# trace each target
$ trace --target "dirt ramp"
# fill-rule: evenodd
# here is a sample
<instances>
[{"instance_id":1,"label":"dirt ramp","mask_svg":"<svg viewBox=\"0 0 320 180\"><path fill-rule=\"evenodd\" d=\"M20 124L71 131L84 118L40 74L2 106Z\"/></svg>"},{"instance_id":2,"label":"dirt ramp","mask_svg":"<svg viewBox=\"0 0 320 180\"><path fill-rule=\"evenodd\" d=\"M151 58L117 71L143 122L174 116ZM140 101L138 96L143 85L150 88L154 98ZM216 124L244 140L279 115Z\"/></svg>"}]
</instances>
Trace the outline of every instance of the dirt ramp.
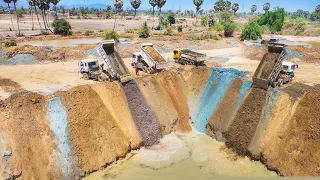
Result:
<instances>
[{"instance_id":1,"label":"dirt ramp","mask_svg":"<svg viewBox=\"0 0 320 180\"><path fill-rule=\"evenodd\" d=\"M161 127L161 131L163 135L166 135L178 130L179 128L179 116L173 105L170 100L170 98L167 92L163 90L160 86L156 81L154 77L144 77L146 78L136 79L136 81L138 85L148 102L152 107L152 109L154 109L157 111L154 111L156 115L159 120Z\"/></svg>"},{"instance_id":2,"label":"dirt ramp","mask_svg":"<svg viewBox=\"0 0 320 180\"><path fill-rule=\"evenodd\" d=\"M178 112L179 116L179 130L183 132L189 132L191 131L191 127L189 123L189 119L190 115L189 110L187 98L187 88L186 88L181 76L179 74L172 72L164 72L166 73L161 73L156 76L156 79L159 84L163 90L168 96L165 97L167 98L169 97L168 101L173 105L174 109Z\"/></svg>"},{"instance_id":3,"label":"dirt ramp","mask_svg":"<svg viewBox=\"0 0 320 180\"><path fill-rule=\"evenodd\" d=\"M56 147L54 141L55 141L46 119L46 99L44 96L30 92L22 92L14 95L5 100L0 108L1 114L0 118L1 120L0 131L1 141L0 146L3 154L5 152L6 156L2 158L1 169L1 174L3 179L14 179L18 177L22 179L62 179L62 173L56 165L53 156L53 152Z\"/></svg>"},{"instance_id":4,"label":"dirt ramp","mask_svg":"<svg viewBox=\"0 0 320 180\"><path fill-rule=\"evenodd\" d=\"M110 113L97 93L88 86L80 86L70 90L62 95L62 101L67 110L68 116L68 136L70 146L76 162L81 171L86 173L95 171L114 161L120 157L124 157L130 150L130 142L123 133Z\"/></svg>"},{"instance_id":5,"label":"dirt ramp","mask_svg":"<svg viewBox=\"0 0 320 180\"><path fill-rule=\"evenodd\" d=\"M110 113L123 133L129 139L131 144L131 148L134 149L139 148L142 142L142 140L137 130L129 109L125 94L120 84L115 82L111 83L107 82L108 83L102 83L91 85L90 86L100 97Z\"/></svg>"},{"instance_id":6,"label":"dirt ramp","mask_svg":"<svg viewBox=\"0 0 320 180\"><path fill-rule=\"evenodd\" d=\"M222 134L221 134L227 123L227 122L232 116L235 110L239 96L241 87L243 82L241 78L236 78L231 84L228 90L225 94L214 113L213 113L208 121L208 123L206 126L206 133L210 136L220 140L222 139Z\"/></svg>"},{"instance_id":7,"label":"dirt ramp","mask_svg":"<svg viewBox=\"0 0 320 180\"><path fill-rule=\"evenodd\" d=\"M264 111L268 97L268 92L264 90L256 88L252 88L249 93L240 106L237 111L235 115L232 123L227 132L223 133L224 138L226 138L226 145L231 148L240 155L243 156L248 155L247 149L254 135L257 128L259 122Z\"/></svg>"},{"instance_id":8,"label":"dirt ramp","mask_svg":"<svg viewBox=\"0 0 320 180\"><path fill-rule=\"evenodd\" d=\"M138 130L145 146L150 146L158 143L161 137L162 137L160 125L159 121L156 116L153 110L141 92L138 86L134 80L131 80L123 85L123 89L126 95L127 100L131 114Z\"/></svg>"},{"instance_id":9,"label":"dirt ramp","mask_svg":"<svg viewBox=\"0 0 320 180\"><path fill-rule=\"evenodd\" d=\"M286 131L280 138L280 143L273 149L274 155L272 160L270 155L269 157L266 161L269 167L277 169L281 175L286 176L319 176L320 174L319 170L320 164L320 123L320 91L315 92L308 92L300 101L295 108L295 112L292 117Z\"/></svg>"}]
</instances>

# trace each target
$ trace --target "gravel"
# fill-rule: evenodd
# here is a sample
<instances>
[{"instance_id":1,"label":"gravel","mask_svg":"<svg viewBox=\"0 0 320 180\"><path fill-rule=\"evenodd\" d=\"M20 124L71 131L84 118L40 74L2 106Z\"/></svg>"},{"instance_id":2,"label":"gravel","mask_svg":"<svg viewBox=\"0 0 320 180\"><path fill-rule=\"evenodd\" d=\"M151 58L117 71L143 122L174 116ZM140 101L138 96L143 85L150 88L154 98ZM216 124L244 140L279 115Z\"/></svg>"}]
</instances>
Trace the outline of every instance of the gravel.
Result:
<instances>
[{"instance_id":1,"label":"gravel","mask_svg":"<svg viewBox=\"0 0 320 180\"><path fill-rule=\"evenodd\" d=\"M30 64L34 64L38 63L38 62L35 56L34 56L30 54L17 54L17 55L9 59L5 58L0 58L0 65L21 65Z\"/></svg>"},{"instance_id":2,"label":"gravel","mask_svg":"<svg viewBox=\"0 0 320 180\"><path fill-rule=\"evenodd\" d=\"M95 48L88 50L84 52L85 57L86 56L91 56L89 55L99 57L101 56L99 55L96 48Z\"/></svg>"}]
</instances>

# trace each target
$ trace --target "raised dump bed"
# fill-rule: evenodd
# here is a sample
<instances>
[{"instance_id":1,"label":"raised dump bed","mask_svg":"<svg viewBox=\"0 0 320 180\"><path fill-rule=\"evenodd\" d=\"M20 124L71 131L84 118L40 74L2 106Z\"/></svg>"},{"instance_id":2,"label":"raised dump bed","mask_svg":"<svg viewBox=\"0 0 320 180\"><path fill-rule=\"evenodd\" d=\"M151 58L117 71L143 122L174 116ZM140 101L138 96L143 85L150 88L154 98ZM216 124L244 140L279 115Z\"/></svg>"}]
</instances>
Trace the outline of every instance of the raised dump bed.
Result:
<instances>
[{"instance_id":1,"label":"raised dump bed","mask_svg":"<svg viewBox=\"0 0 320 180\"><path fill-rule=\"evenodd\" d=\"M154 48L152 43L142 43L141 46L141 51L140 53L143 59L148 66L148 68L147 66L149 72L155 72L158 70L165 70L168 65L168 63L155 48Z\"/></svg>"},{"instance_id":2,"label":"raised dump bed","mask_svg":"<svg viewBox=\"0 0 320 180\"><path fill-rule=\"evenodd\" d=\"M115 47L115 43L112 39L111 41L109 40L110 41L105 41L101 43L98 47L98 52L101 56L103 59L104 63L107 67L110 74L113 78L117 78L122 82L124 82L132 79L130 72L126 66L125 66L124 62L117 51Z\"/></svg>"},{"instance_id":3,"label":"raised dump bed","mask_svg":"<svg viewBox=\"0 0 320 180\"><path fill-rule=\"evenodd\" d=\"M253 79L253 85L251 86L264 89L268 90L269 86L274 84L277 80L279 76L282 67L282 63L284 59L284 50L285 46L286 45L282 44L273 43L268 45L268 53L265 54L254 74Z\"/></svg>"}]
</instances>

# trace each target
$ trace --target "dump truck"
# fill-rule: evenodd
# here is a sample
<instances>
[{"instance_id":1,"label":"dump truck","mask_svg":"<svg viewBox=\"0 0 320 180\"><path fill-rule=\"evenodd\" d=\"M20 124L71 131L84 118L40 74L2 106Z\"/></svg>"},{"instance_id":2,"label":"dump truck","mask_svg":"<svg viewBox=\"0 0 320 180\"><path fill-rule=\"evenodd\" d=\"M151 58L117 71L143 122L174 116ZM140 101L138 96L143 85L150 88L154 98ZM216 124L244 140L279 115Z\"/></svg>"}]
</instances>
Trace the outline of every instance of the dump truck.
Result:
<instances>
[{"instance_id":1,"label":"dump truck","mask_svg":"<svg viewBox=\"0 0 320 180\"><path fill-rule=\"evenodd\" d=\"M166 69L168 65L169 61L168 63L155 48L154 48L152 43L142 43L140 46L140 52L133 53L132 61L131 65L136 68L143 71L143 72L152 74Z\"/></svg>"},{"instance_id":2,"label":"dump truck","mask_svg":"<svg viewBox=\"0 0 320 180\"><path fill-rule=\"evenodd\" d=\"M287 63L282 62L285 58L285 54L286 50L284 44L274 43L269 43L268 46L268 53L265 54L263 58L255 72L253 78L253 82L252 86L254 87L261 88L267 90L268 90L269 86L275 87L279 86L279 87L283 84L289 83L293 80L294 76L295 65L294 64L290 65ZM286 67L289 65L291 67Z\"/></svg>"},{"instance_id":3,"label":"dump truck","mask_svg":"<svg viewBox=\"0 0 320 180\"><path fill-rule=\"evenodd\" d=\"M177 63L185 65L185 64L189 64L198 66L202 66L203 65L206 58L206 54L199 53L194 51L192 51L189 49L175 49L173 53L173 58Z\"/></svg>"},{"instance_id":4,"label":"dump truck","mask_svg":"<svg viewBox=\"0 0 320 180\"><path fill-rule=\"evenodd\" d=\"M91 59L87 60L82 60L80 64L80 71L83 76L84 79L92 79L100 81L107 81L118 80L121 82L126 82L132 79L132 77L129 71L125 65L124 62L117 51L115 47L115 42L112 40L107 40L109 41L104 41L98 45L97 50L97 51L102 58L103 62L99 67L98 60Z\"/></svg>"}]
</instances>

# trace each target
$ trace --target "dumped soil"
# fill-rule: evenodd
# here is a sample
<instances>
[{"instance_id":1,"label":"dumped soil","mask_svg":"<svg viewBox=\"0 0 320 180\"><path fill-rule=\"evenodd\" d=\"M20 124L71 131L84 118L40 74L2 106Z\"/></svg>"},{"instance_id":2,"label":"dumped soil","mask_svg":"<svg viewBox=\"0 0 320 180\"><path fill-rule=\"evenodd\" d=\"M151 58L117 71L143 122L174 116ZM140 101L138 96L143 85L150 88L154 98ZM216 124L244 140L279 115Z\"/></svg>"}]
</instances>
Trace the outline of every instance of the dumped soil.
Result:
<instances>
[{"instance_id":1,"label":"dumped soil","mask_svg":"<svg viewBox=\"0 0 320 180\"><path fill-rule=\"evenodd\" d=\"M155 113L157 117L159 120L161 127L161 131L163 135L166 135L178 130L179 128L179 116L173 105L167 92L163 90L160 86L156 81L154 77L149 77L144 78L136 79L136 81L145 97L152 107L152 108L156 110Z\"/></svg>"},{"instance_id":2,"label":"dumped soil","mask_svg":"<svg viewBox=\"0 0 320 180\"><path fill-rule=\"evenodd\" d=\"M262 60L263 64L257 68L257 69L254 76L258 78L264 79L268 79L271 74L273 71L275 65L280 55L280 53L270 53L270 52L265 54Z\"/></svg>"},{"instance_id":3,"label":"dumped soil","mask_svg":"<svg viewBox=\"0 0 320 180\"><path fill-rule=\"evenodd\" d=\"M256 60L262 60L264 55L268 50L267 50L266 46L257 46L254 45L250 46L245 46L244 49L245 57L249 59Z\"/></svg>"},{"instance_id":4,"label":"dumped soil","mask_svg":"<svg viewBox=\"0 0 320 180\"><path fill-rule=\"evenodd\" d=\"M0 87L4 89L7 92L17 92L23 89L21 87L17 82L10 80L12 79L2 78L0 76Z\"/></svg>"},{"instance_id":5,"label":"dumped soil","mask_svg":"<svg viewBox=\"0 0 320 180\"><path fill-rule=\"evenodd\" d=\"M4 157L2 161L2 170L4 179L10 178L14 179L19 176L23 179L60 179L62 176L61 172L56 166L53 157L53 152L56 147L54 141L55 141L46 119L46 99L44 96L30 92L21 92L11 96L5 101L5 106L0 107L0 111L7 111L6 116L0 118L2 123L1 127L1 131L7 132L9 139L4 141L7 143L6 151L12 152L12 155ZM3 129L6 125L8 129Z\"/></svg>"},{"instance_id":6,"label":"dumped soil","mask_svg":"<svg viewBox=\"0 0 320 180\"><path fill-rule=\"evenodd\" d=\"M307 47L290 47L286 48L292 51L300 53L300 54L304 55L302 59L304 61L310 63L315 63L319 64L320 62L320 48L318 47L309 48Z\"/></svg>"},{"instance_id":7,"label":"dumped soil","mask_svg":"<svg viewBox=\"0 0 320 180\"><path fill-rule=\"evenodd\" d=\"M142 141L138 132L135 125L128 106L125 95L120 84L118 83L110 83L106 82L108 83L102 83L96 84L89 86L95 91L96 91L104 103L110 113L117 123L121 130L126 136L130 141L131 145L131 149L136 149L140 147L142 142Z\"/></svg>"},{"instance_id":8,"label":"dumped soil","mask_svg":"<svg viewBox=\"0 0 320 180\"><path fill-rule=\"evenodd\" d=\"M85 172L92 172L97 170L116 160L117 158L125 156L130 150L130 142L122 132L106 107L98 94L88 86L80 86L70 90L66 93L62 93L62 101L66 106L68 117L68 122L69 144L77 163L78 167Z\"/></svg>"},{"instance_id":9,"label":"dumped soil","mask_svg":"<svg viewBox=\"0 0 320 180\"><path fill-rule=\"evenodd\" d=\"M290 96L293 101L295 101L301 97L307 92L312 90L316 88L315 87L300 83L295 83L290 86L282 89L285 92Z\"/></svg>"},{"instance_id":10,"label":"dumped soil","mask_svg":"<svg viewBox=\"0 0 320 180\"><path fill-rule=\"evenodd\" d=\"M129 70L128 69L125 65L123 60L117 52L115 52L109 55L108 56L110 60L111 58L110 62L113 68L116 72L117 74L122 75L130 74Z\"/></svg>"},{"instance_id":11,"label":"dumped soil","mask_svg":"<svg viewBox=\"0 0 320 180\"><path fill-rule=\"evenodd\" d=\"M189 118L190 116L187 98L188 97L187 93L187 89L184 84L182 80L181 81L182 77L179 74L171 72L164 72L164 73L157 74L156 79L159 84L169 96L168 100L172 102L174 108L175 108L179 115L179 130L182 132L189 132L192 130L190 125L189 122Z\"/></svg>"},{"instance_id":12,"label":"dumped soil","mask_svg":"<svg viewBox=\"0 0 320 180\"><path fill-rule=\"evenodd\" d=\"M320 164L320 125L319 121L320 113L320 92L308 92L299 103L294 114L291 118L289 126L287 130L281 138L281 142L273 152L276 153L276 157L275 162L270 162L270 167L278 169L280 175L287 176L319 176L320 174L319 170ZM269 166L269 160L268 163Z\"/></svg>"},{"instance_id":13,"label":"dumped soil","mask_svg":"<svg viewBox=\"0 0 320 180\"><path fill-rule=\"evenodd\" d=\"M141 92L138 86L135 81L131 80L123 85L123 89L126 95L127 100L131 114L138 130L145 146L151 146L157 144L162 136L161 131L159 120L157 118L153 110Z\"/></svg>"},{"instance_id":14,"label":"dumped soil","mask_svg":"<svg viewBox=\"0 0 320 180\"><path fill-rule=\"evenodd\" d=\"M228 131L223 133L224 138L226 138L226 145L230 148L232 148L235 152L241 156L249 155L247 149L254 135L264 110L266 106L268 95L267 97L268 91L256 88L252 88L249 94L244 100L238 109L236 113L232 123Z\"/></svg>"},{"instance_id":15,"label":"dumped soil","mask_svg":"<svg viewBox=\"0 0 320 180\"><path fill-rule=\"evenodd\" d=\"M237 104L238 98L243 81L239 78L236 78L232 83L224 96L217 107L217 108L208 121L206 128L206 134L218 140L222 140L222 132L226 127L229 120L232 116L235 110Z\"/></svg>"},{"instance_id":16,"label":"dumped soil","mask_svg":"<svg viewBox=\"0 0 320 180\"><path fill-rule=\"evenodd\" d=\"M153 60L159 63L165 62L165 60L153 47L147 46L145 47L144 48L144 49L146 52L147 53L150 55Z\"/></svg>"}]
</instances>

